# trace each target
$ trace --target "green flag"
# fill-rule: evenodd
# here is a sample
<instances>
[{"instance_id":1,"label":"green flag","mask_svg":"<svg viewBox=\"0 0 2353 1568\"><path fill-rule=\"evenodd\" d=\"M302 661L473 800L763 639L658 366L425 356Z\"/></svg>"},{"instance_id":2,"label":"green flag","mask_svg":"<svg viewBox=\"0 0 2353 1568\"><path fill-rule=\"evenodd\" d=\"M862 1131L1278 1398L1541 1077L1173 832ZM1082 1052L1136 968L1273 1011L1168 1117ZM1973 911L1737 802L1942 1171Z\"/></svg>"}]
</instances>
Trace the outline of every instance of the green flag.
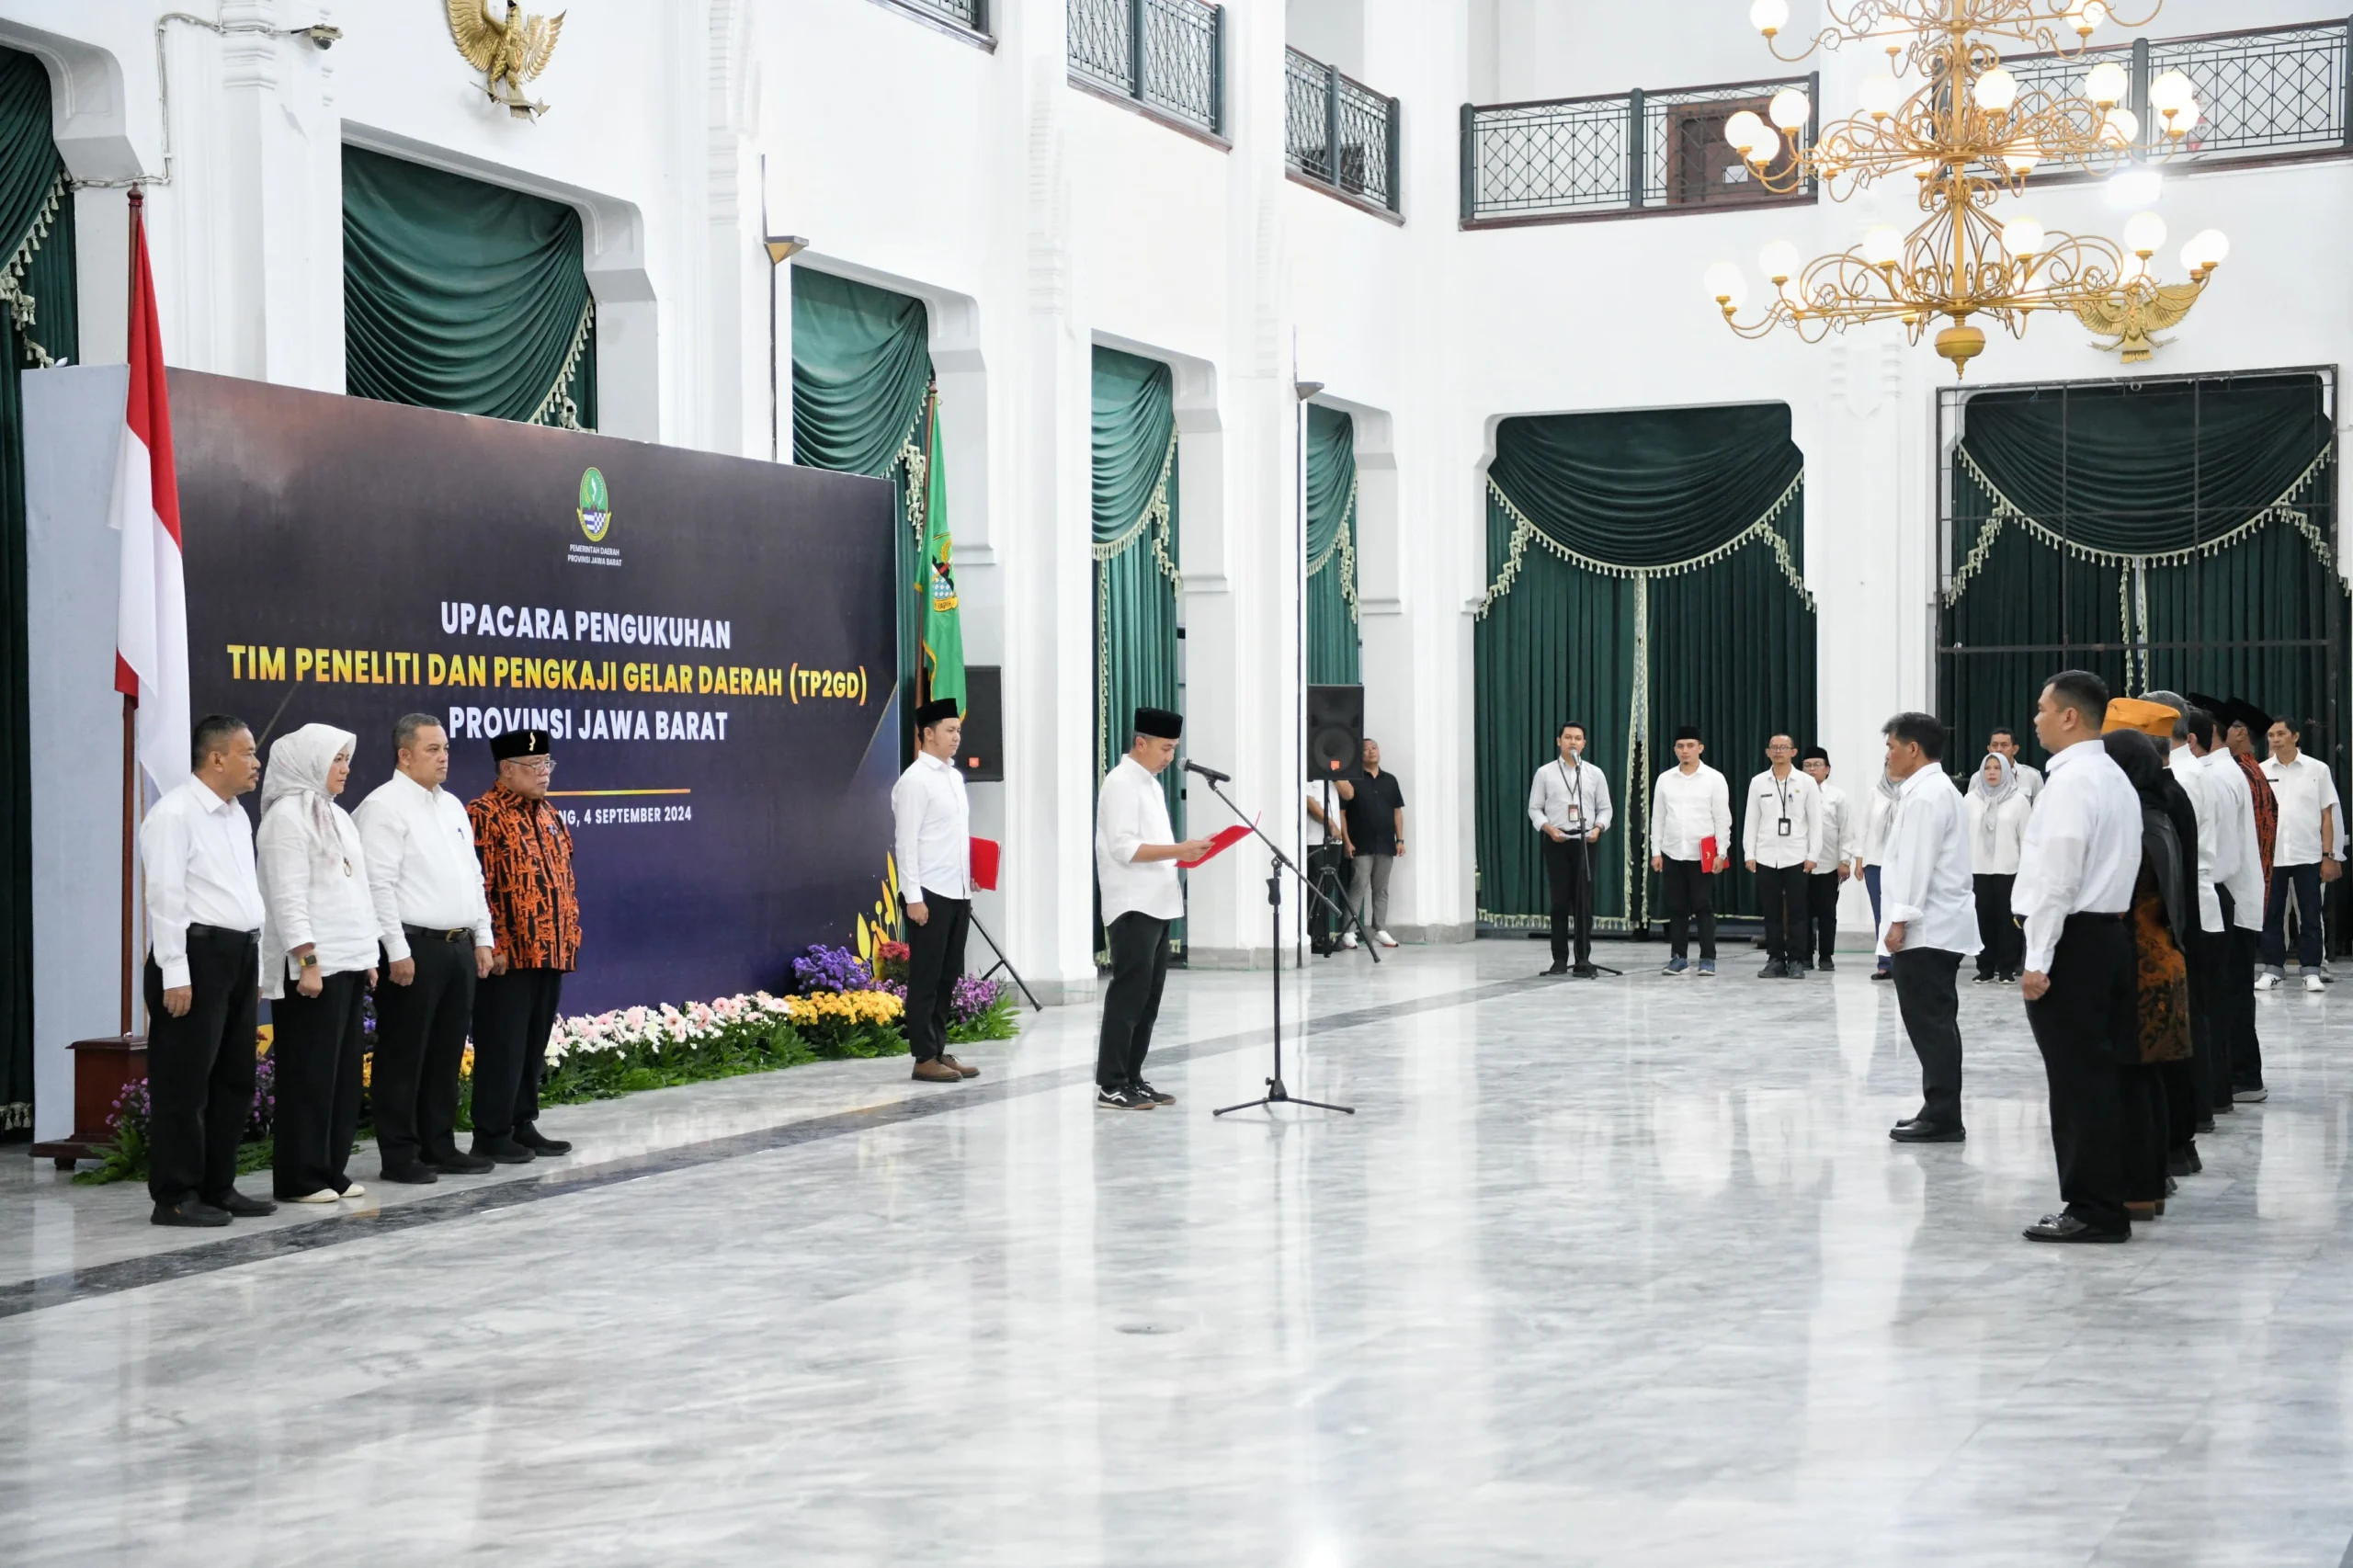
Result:
<instances>
[{"instance_id":1,"label":"green flag","mask_svg":"<svg viewBox=\"0 0 2353 1568\"><path fill-rule=\"evenodd\" d=\"M952 540L947 515L944 467L938 437L938 404L936 396L930 401L924 557L926 571L922 642L930 699L953 699L962 711L966 701L965 667L957 591L952 568Z\"/></svg>"}]
</instances>

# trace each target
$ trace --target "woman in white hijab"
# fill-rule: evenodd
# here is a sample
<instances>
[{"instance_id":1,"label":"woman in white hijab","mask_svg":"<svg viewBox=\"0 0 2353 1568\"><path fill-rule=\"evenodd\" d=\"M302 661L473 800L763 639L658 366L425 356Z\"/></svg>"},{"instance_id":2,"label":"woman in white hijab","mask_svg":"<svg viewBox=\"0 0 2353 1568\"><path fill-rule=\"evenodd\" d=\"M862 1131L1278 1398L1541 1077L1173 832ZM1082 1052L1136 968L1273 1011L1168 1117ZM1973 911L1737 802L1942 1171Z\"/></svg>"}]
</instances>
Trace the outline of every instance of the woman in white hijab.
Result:
<instances>
[{"instance_id":1,"label":"woman in white hijab","mask_svg":"<svg viewBox=\"0 0 2353 1568\"><path fill-rule=\"evenodd\" d=\"M260 958L265 994L272 1002L275 1078L273 1187L280 1201L330 1203L365 1192L345 1174L357 1127L362 1089L363 1000L376 981L377 933L359 835L351 817L333 801L347 782L356 735L326 725L311 723L273 742L263 788L256 855L265 909Z\"/></svg>"},{"instance_id":2,"label":"woman in white hijab","mask_svg":"<svg viewBox=\"0 0 2353 1568\"><path fill-rule=\"evenodd\" d=\"M2001 753L1987 753L1964 799L1964 813L1970 833L1972 871L1981 942L1975 983L2015 983L2024 962L2024 935L2011 909L2011 896L2019 865L2022 839L2033 803L2009 758Z\"/></svg>"}]
</instances>

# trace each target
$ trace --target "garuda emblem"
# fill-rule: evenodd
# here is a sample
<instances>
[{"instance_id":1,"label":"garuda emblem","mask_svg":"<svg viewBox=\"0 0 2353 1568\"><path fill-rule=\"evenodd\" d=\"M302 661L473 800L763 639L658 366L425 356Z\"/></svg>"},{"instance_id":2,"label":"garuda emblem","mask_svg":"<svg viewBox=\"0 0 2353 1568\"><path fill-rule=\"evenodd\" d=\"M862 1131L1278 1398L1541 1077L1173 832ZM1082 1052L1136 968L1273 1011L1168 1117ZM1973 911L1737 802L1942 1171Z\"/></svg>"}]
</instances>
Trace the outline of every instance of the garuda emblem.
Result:
<instances>
[{"instance_id":1,"label":"garuda emblem","mask_svg":"<svg viewBox=\"0 0 2353 1568\"><path fill-rule=\"evenodd\" d=\"M2118 292L2078 301L2072 309L2089 330L2115 340L2099 345L2105 351L2121 351L2122 363L2147 361L2155 348L2165 347L2167 340L2155 337L2154 333L2177 326L2201 293L2200 284L2153 286L2143 280Z\"/></svg>"},{"instance_id":2,"label":"garuda emblem","mask_svg":"<svg viewBox=\"0 0 2353 1568\"><path fill-rule=\"evenodd\" d=\"M502 21L494 21L489 15L489 0L446 0L449 21L457 48L472 65L486 74L485 91L494 102L504 105L517 118L536 118L547 111L547 104L529 98L523 86L544 71L556 48L565 12L551 17L525 14L516 0L508 0Z\"/></svg>"}]
</instances>

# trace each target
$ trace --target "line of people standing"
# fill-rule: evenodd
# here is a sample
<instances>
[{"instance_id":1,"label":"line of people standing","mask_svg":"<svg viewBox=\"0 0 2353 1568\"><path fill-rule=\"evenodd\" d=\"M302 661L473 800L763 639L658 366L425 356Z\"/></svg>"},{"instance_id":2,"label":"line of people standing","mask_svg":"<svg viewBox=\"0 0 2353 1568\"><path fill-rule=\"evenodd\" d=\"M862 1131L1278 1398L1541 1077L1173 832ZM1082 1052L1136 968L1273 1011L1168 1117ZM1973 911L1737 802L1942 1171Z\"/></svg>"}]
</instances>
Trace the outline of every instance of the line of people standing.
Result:
<instances>
[{"instance_id":1,"label":"line of people standing","mask_svg":"<svg viewBox=\"0 0 2353 1568\"><path fill-rule=\"evenodd\" d=\"M258 999L271 1001L274 1077L272 1187L276 1200L328 1205L366 1192L347 1173L366 1072L384 1181L414 1184L568 1153L571 1145L537 1131L537 1090L565 974L575 965L581 937L568 829L545 799L554 762L546 732L513 731L492 741L496 783L466 806L445 791L449 743L438 719L411 713L394 726L395 774L350 813L335 802L348 778L357 736L326 724L307 724L273 742L266 777L252 731L242 720L211 714L193 726L190 778L160 799L140 828L152 947L146 960L152 1222L214 1228L277 1207L236 1188L238 1150L255 1094ZM474 1044L472 1149L457 1149L455 1121L468 1035ZM258 832L237 801L259 783L263 791ZM379 1010L370 1065L363 1008L372 991Z\"/></svg>"}]
</instances>

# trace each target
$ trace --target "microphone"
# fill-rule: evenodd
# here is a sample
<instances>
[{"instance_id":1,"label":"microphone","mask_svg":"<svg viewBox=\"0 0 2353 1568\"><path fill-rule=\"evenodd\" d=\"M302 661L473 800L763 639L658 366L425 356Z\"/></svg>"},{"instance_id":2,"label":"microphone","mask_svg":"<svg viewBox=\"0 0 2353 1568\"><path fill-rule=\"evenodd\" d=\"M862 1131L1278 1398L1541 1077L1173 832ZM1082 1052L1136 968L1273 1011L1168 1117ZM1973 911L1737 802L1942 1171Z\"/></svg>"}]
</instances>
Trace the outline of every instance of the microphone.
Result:
<instances>
[{"instance_id":1,"label":"microphone","mask_svg":"<svg viewBox=\"0 0 2353 1568\"><path fill-rule=\"evenodd\" d=\"M1182 764L1185 771L1201 776L1212 783L1230 782L1231 775L1210 767L1190 759Z\"/></svg>"}]
</instances>

